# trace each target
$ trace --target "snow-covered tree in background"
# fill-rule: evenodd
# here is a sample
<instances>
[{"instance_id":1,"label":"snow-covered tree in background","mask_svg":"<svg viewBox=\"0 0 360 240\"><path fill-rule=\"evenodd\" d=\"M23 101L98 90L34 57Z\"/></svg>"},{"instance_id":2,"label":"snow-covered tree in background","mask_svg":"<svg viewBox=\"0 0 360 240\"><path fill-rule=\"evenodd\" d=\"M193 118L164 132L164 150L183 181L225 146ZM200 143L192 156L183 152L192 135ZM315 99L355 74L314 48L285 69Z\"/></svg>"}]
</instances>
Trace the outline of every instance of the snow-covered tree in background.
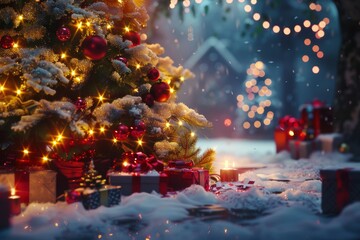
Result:
<instances>
[{"instance_id":1,"label":"snow-covered tree in background","mask_svg":"<svg viewBox=\"0 0 360 240\"><path fill-rule=\"evenodd\" d=\"M141 151L148 154L156 154L161 160L184 159L192 159L199 165L210 167L215 153L211 149L200 156L199 151L195 146L196 140L193 130L197 127L207 127L211 124L201 115L181 103L176 103L176 92L184 80L194 76L191 72L180 66L176 68L169 57L161 57L165 50L158 44L141 43L147 38L139 33L145 26L149 17L141 1L125 0L32 0L25 1L4 0L0 4L0 34L1 38L0 61L0 125L2 161L10 153L25 154L34 162L52 158L58 160L83 160L96 153L94 157L117 158L125 151Z\"/></svg>"}]
</instances>

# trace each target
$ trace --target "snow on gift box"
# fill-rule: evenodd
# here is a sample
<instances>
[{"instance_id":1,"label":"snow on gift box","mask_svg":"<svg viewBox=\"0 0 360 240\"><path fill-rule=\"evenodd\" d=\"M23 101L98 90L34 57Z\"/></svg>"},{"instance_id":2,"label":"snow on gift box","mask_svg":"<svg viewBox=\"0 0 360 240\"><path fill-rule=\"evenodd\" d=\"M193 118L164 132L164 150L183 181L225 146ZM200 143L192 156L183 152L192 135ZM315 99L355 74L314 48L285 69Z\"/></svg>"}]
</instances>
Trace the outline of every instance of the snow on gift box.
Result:
<instances>
[{"instance_id":1,"label":"snow on gift box","mask_svg":"<svg viewBox=\"0 0 360 240\"><path fill-rule=\"evenodd\" d=\"M341 212L343 208L352 203L360 200L360 169L342 168L344 169L324 169L320 170L320 174L322 181L322 200L321 204L322 210L324 214L337 214Z\"/></svg>"},{"instance_id":2,"label":"snow on gift box","mask_svg":"<svg viewBox=\"0 0 360 240\"><path fill-rule=\"evenodd\" d=\"M4 184L11 188L15 188L17 193L20 197L21 202L27 204L33 202L56 202L56 172L49 170L38 170L34 171L30 170L17 170L13 172L6 172L0 173L0 183Z\"/></svg>"}]
</instances>

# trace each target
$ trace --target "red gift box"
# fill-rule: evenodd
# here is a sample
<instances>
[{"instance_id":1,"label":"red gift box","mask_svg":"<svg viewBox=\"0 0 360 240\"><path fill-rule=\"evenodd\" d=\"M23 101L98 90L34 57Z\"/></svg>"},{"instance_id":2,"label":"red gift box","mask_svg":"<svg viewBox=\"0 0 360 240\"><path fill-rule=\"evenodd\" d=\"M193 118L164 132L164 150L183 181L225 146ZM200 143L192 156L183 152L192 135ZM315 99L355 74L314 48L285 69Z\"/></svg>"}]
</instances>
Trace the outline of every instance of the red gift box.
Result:
<instances>
[{"instance_id":1,"label":"red gift box","mask_svg":"<svg viewBox=\"0 0 360 240\"><path fill-rule=\"evenodd\" d=\"M337 214L341 212L343 208L352 203L356 201L360 201L360 170L346 168L342 169L332 169L320 170L320 176L322 180L322 199L321 204L322 210L324 214Z\"/></svg>"},{"instance_id":2,"label":"red gift box","mask_svg":"<svg viewBox=\"0 0 360 240\"><path fill-rule=\"evenodd\" d=\"M321 133L329 133L333 132L334 128L333 127L333 111L331 107L326 105L324 102L317 100L313 100L311 103L305 104L300 107L301 117L302 120L307 127L312 128L314 129L314 133L315 137L319 135Z\"/></svg>"},{"instance_id":3,"label":"red gift box","mask_svg":"<svg viewBox=\"0 0 360 240\"><path fill-rule=\"evenodd\" d=\"M168 176L168 190L171 191L179 191L184 189L194 184L202 185L207 192L210 189L209 184L209 171L207 170L194 168L192 169L187 169L185 168L181 169L173 168L169 168L164 171Z\"/></svg>"},{"instance_id":4,"label":"red gift box","mask_svg":"<svg viewBox=\"0 0 360 240\"><path fill-rule=\"evenodd\" d=\"M8 172L0 173L0 182L6 185L11 188L15 188L16 194L20 196L21 203L27 204L31 202L56 202L56 172L49 170L39 170L35 171L25 170L17 170L14 172Z\"/></svg>"},{"instance_id":5,"label":"red gift box","mask_svg":"<svg viewBox=\"0 0 360 240\"><path fill-rule=\"evenodd\" d=\"M276 147L276 152L280 152L285 150L289 150L289 140L294 139L298 137L303 127L302 122L294 117L288 115L281 118L278 125L275 129L274 134L274 139Z\"/></svg>"},{"instance_id":6,"label":"red gift box","mask_svg":"<svg viewBox=\"0 0 360 240\"><path fill-rule=\"evenodd\" d=\"M320 142L316 139L314 139L305 141L299 140L290 140L289 145L290 150L290 154L293 159L308 158L314 151L318 150L320 146Z\"/></svg>"}]
</instances>

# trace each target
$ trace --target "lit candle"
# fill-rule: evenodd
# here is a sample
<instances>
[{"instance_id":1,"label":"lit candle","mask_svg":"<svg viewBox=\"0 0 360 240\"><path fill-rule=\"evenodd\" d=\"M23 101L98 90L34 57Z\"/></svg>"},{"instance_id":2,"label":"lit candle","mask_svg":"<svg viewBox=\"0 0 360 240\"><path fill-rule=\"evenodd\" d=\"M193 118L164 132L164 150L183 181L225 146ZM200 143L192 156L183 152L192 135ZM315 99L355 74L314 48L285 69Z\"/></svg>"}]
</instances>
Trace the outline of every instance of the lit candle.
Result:
<instances>
[{"instance_id":1,"label":"lit candle","mask_svg":"<svg viewBox=\"0 0 360 240\"><path fill-rule=\"evenodd\" d=\"M12 216L13 215L19 215L21 212L21 207L20 196L15 195L15 188L12 188L11 191L11 196L9 196L10 206Z\"/></svg>"},{"instance_id":2,"label":"lit candle","mask_svg":"<svg viewBox=\"0 0 360 240\"><path fill-rule=\"evenodd\" d=\"M220 170L220 177L222 182L234 182L238 181L238 172L236 168L234 168L234 161L232 165L233 165L232 168L229 168L228 165L228 160L226 160L225 163L225 168L221 169Z\"/></svg>"},{"instance_id":3,"label":"lit candle","mask_svg":"<svg viewBox=\"0 0 360 240\"><path fill-rule=\"evenodd\" d=\"M0 184L0 230L10 227L10 208L9 197L10 193L8 188Z\"/></svg>"}]
</instances>

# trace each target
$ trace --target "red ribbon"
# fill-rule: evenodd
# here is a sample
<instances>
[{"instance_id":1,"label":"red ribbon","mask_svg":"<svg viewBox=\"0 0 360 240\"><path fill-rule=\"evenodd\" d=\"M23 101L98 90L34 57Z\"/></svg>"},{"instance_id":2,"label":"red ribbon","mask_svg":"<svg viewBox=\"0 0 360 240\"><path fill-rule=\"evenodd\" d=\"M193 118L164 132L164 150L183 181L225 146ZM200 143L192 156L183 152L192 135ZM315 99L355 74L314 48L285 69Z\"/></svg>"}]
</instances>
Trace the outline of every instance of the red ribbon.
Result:
<instances>
[{"instance_id":1,"label":"red ribbon","mask_svg":"<svg viewBox=\"0 0 360 240\"><path fill-rule=\"evenodd\" d=\"M167 192L168 183L168 179L166 174L162 173L159 177L159 181L158 192L161 194L165 195ZM132 191L133 193L137 192L141 192L141 180L142 176L138 173L133 173L132 178ZM154 186L154 190L157 191L156 186ZM156 177L155 175L154 177Z\"/></svg>"},{"instance_id":2,"label":"red ribbon","mask_svg":"<svg viewBox=\"0 0 360 240\"><path fill-rule=\"evenodd\" d=\"M347 169L341 169L336 171L336 207L338 212L339 212L348 204L350 199L349 192L349 173L351 169L345 168Z\"/></svg>"},{"instance_id":3,"label":"red ribbon","mask_svg":"<svg viewBox=\"0 0 360 240\"><path fill-rule=\"evenodd\" d=\"M161 161L157 159L152 155L148 156L145 154L141 152L134 153L132 152L125 152L127 153L123 153L122 158L123 162L127 162L127 165L122 167L122 171L125 172L132 173L130 172L141 173L146 173L151 170L155 170L158 172L162 172L164 169L164 163Z\"/></svg>"},{"instance_id":4,"label":"red ribbon","mask_svg":"<svg viewBox=\"0 0 360 240\"><path fill-rule=\"evenodd\" d=\"M15 174L15 188L18 196L19 194L21 203L25 203L28 204L29 202L30 184L29 185L30 176L30 172L26 170L16 170L14 176Z\"/></svg>"},{"instance_id":5,"label":"red ribbon","mask_svg":"<svg viewBox=\"0 0 360 240\"><path fill-rule=\"evenodd\" d=\"M141 177L139 173L134 173L132 177L132 190L133 194L135 192L141 192Z\"/></svg>"}]
</instances>

